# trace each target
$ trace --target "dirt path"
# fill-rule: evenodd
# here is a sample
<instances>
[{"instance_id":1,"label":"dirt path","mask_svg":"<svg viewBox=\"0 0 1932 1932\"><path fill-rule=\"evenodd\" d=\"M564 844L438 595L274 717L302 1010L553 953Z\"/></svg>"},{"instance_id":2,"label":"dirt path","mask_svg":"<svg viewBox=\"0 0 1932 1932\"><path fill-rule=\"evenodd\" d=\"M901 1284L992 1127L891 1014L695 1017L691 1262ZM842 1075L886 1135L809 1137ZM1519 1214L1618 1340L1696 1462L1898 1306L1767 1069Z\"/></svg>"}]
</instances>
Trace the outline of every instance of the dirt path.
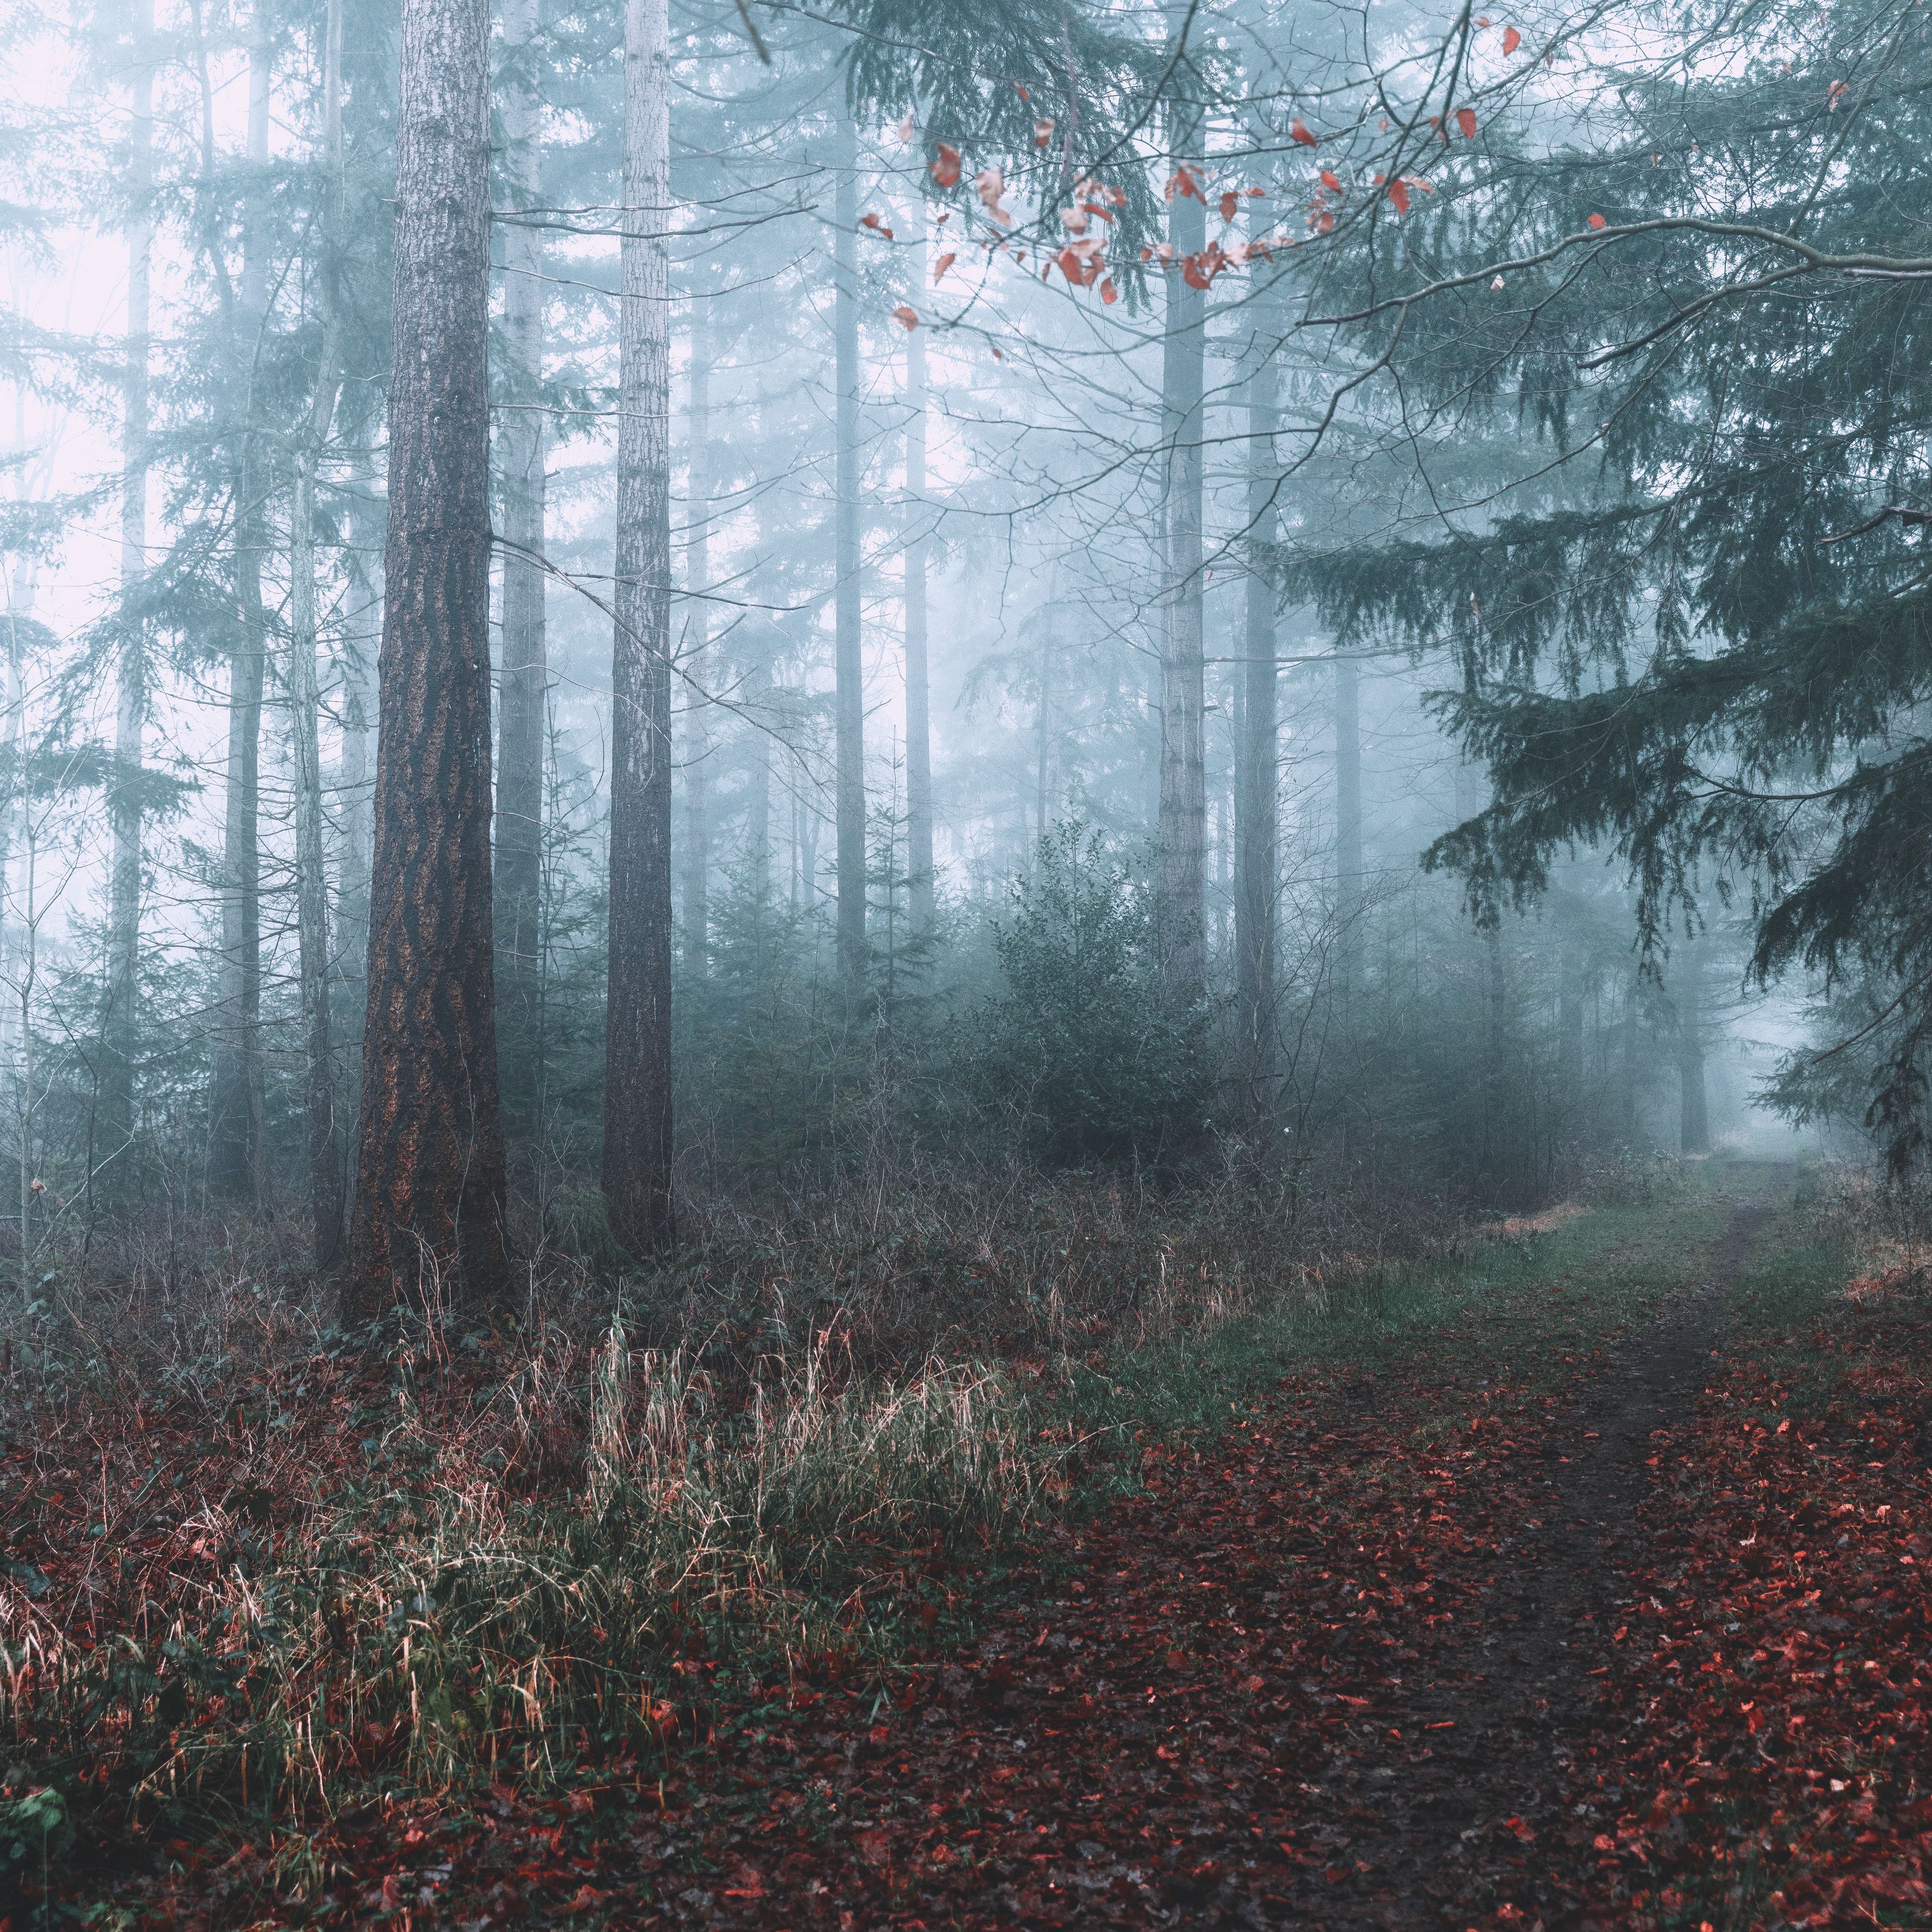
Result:
<instances>
[{"instance_id":1,"label":"dirt path","mask_svg":"<svg viewBox=\"0 0 1932 1932\"><path fill-rule=\"evenodd\" d=\"M1444 1384L1382 1378L1339 1406L1331 1394L1255 1412L1208 1457L1150 1474L1146 1490L1069 1541L1056 1594L1022 1595L972 1654L934 1669L916 1700L857 1730L836 1693L735 1757L742 1802L713 1795L632 1840L674 1921L712 1924L826 1924L848 1932L879 1926L1102 1925L1446 1928L1583 1925L1540 1874L1559 1844L1588 1845L1593 1792L1572 1782L1580 1746L1624 1721L1597 1694L1647 1492L1651 1431L1681 1416L1701 1386L1718 1308L1767 1208L1742 1207L1712 1251L1706 1282L1626 1348L1568 1406L1500 1386L1447 1384L1468 1420L1444 1438ZM699 1851L713 1876L671 1888Z\"/></svg>"}]
</instances>

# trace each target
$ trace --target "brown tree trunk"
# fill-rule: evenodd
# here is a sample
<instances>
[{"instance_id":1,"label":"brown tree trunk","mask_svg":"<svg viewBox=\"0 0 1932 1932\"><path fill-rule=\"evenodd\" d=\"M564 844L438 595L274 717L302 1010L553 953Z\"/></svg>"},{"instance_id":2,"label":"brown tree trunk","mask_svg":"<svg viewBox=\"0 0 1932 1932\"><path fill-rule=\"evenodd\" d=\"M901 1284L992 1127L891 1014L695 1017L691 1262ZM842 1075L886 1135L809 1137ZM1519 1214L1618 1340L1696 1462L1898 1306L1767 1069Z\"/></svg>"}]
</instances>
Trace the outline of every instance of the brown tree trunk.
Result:
<instances>
[{"instance_id":1,"label":"brown tree trunk","mask_svg":"<svg viewBox=\"0 0 1932 1932\"><path fill-rule=\"evenodd\" d=\"M147 698L147 622L132 608L124 610L116 661L116 713L114 782L110 799L112 837L99 1112L101 1130L94 1160L109 1193L125 1196L131 1184L142 833L141 794ZM128 172L130 212L126 233L129 259L123 409L120 576L124 605L136 605L143 595L147 542L151 268L153 238L152 0L138 0L132 22L135 52Z\"/></svg>"},{"instance_id":2,"label":"brown tree trunk","mask_svg":"<svg viewBox=\"0 0 1932 1932\"><path fill-rule=\"evenodd\" d=\"M1236 797L1234 903L1237 1044L1245 1116L1251 1131L1259 1133L1271 1116L1275 1056L1274 1005L1279 795L1276 596L1265 567L1265 553L1277 536L1276 492L1280 479L1274 444L1280 421L1277 370L1268 321L1274 304L1262 297L1247 394L1247 512L1250 566L1246 576L1241 722Z\"/></svg>"},{"instance_id":3,"label":"brown tree trunk","mask_svg":"<svg viewBox=\"0 0 1932 1932\"><path fill-rule=\"evenodd\" d=\"M268 234L260 179L268 163L274 24L266 0L260 0L253 18L249 55L249 107L246 152L251 180L244 236L236 357L243 404L236 510L237 644L230 670L221 891L220 1028L213 1069L211 1184L232 1200L259 1204L262 1195L264 1102L260 1035L260 735L266 670L266 631L260 572L271 464L254 428L255 366L268 304Z\"/></svg>"},{"instance_id":4,"label":"brown tree trunk","mask_svg":"<svg viewBox=\"0 0 1932 1932\"><path fill-rule=\"evenodd\" d=\"M832 152L835 181L833 244L836 407L835 602L836 767L837 948L839 968L849 990L862 991L866 962L867 866L865 789L860 523L860 415L856 242L857 225L856 130L850 119L840 119Z\"/></svg>"},{"instance_id":5,"label":"brown tree trunk","mask_svg":"<svg viewBox=\"0 0 1932 1932\"><path fill-rule=\"evenodd\" d=\"M328 436L338 390L336 262L341 238L340 69L343 0L328 0L326 16L324 139L328 176L321 272L316 278L322 323L320 351L305 440L296 452L291 518L290 657L288 685L296 768L296 890L299 982L306 1052L305 1104L314 1262L319 1273L332 1273L342 1257L344 1181L336 1108L338 1082L332 1035L327 884L325 863L315 583L314 498L316 464Z\"/></svg>"},{"instance_id":6,"label":"brown tree trunk","mask_svg":"<svg viewBox=\"0 0 1932 1932\"><path fill-rule=\"evenodd\" d=\"M610 868L609 978L602 1182L610 1226L618 1241L634 1254L661 1251L673 1240L671 1084L672 773L670 662L669 298L668 255L663 237L670 218L668 0L626 0L624 174L625 237L622 244Z\"/></svg>"},{"instance_id":7,"label":"brown tree trunk","mask_svg":"<svg viewBox=\"0 0 1932 1932\"><path fill-rule=\"evenodd\" d=\"M393 302L394 363L389 402L389 508L358 1179L345 1317L366 1320L399 1301L499 1306L509 1290L503 1218L504 1157L497 1090L490 854L490 778L489 611L489 13L488 0L404 0Z\"/></svg>"},{"instance_id":8,"label":"brown tree trunk","mask_svg":"<svg viewBox=\"0 0 1932 1932\"><path fill-rule=\"evenodd\" d=\"M544 247L539 229L512 221L503 224L504 340L509 363L498 442L503 507L501 692L495 822L494 884L502 1068L506 1115L519 1130L534 1131L536 1006L540 970L544 752L548 698L545 573L540 562L546 542L548 440L542 390L544 332ZM507 0L502 13L505 57L500 92L506 199L512 210L536 208L542 200L542 102L536 81L538 0Z\"/></svg>"},{"instance_id":9,"label":"brown tree trunk","mask_svg":"<svg viewBox=\"0 0 1932 1932\"><path fill-rule=\"evenodd\" d=\"M1167 272L1162 377L1160 767L1156 838L1160 984L1170 1007L1190 1010L1205 997L1205 785L1202 442L1205 311L1203 292L1189 285L1178 264L1205 245L1204 181L1199 194L1174 193L1168 232L1176 260ZM1172 104L1171 167L1202 178L1202 118L1198 106L1184 99ZM1170 10L1174 28L1180 26L1179 10Z\"/></svg>"},{"instance_id":10,"label":"brown tree trunk","mask_svg":"<svg viewBox=\"0 0 1932 1932\"><path fill-rule=\"evenodd\" d=\"M914 328L907 339L906 532L904 558L908 867L911 926L915 936L928 934L934 924L935 898L930 734L927 579L929 514L927 506L927 383L922 332ZM915 284L924 287L927 251L922 238L913 254Z\"/></svg>"},{"instance_id":11,"label":"brown tree trunk","mask_svg":"<svg viewBox=\"0 0 1932 1932\"><path fill-rule=\"evenodd\" d=\"M710 860L707 790L710 744L706 694L709 688L709 605L702 594L710 589L708 529L711 491L709 451L710 357L701 298L694 303L691 335L687 431L688 443L688 526L686 579L689 596L684 641L688 724L682 759L686 803L682 927L686 968L701 975L706 969L709 940L708 879Z\"/></svg>"}]
</instances>

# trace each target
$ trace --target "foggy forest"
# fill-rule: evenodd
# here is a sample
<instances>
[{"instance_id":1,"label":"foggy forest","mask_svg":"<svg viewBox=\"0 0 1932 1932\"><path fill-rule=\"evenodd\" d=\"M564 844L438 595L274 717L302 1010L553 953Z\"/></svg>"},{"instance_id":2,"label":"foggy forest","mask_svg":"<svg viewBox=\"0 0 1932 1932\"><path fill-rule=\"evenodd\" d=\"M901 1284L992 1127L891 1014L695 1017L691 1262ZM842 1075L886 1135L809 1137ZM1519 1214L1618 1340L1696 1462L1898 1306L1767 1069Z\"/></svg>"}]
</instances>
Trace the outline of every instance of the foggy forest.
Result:
<instances>
[{"instance_id":1,"label":"foggy forest","mask_svg":"<svg viewBox=\"0 0 1932 1932\"><path fill-rule=\"evenodd\" d=\"M1434 1927L1465 1932L1932 1926L1932 1360L1924 1170L1932 1097L1932 44L1923 0L3 0L0 93L0 1927Z\"/></svg>"}]
</instances>

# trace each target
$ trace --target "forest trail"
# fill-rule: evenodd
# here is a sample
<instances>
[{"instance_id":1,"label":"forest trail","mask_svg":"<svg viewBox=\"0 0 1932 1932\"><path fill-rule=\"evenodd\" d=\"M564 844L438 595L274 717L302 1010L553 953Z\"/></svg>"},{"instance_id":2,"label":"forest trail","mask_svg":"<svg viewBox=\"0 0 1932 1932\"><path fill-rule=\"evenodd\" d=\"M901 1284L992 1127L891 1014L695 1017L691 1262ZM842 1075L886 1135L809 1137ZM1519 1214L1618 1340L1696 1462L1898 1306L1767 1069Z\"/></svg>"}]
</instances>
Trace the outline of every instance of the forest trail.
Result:
<instances>
[{"instance_id":1,"label":"forest trail","mask_svg":"<svg viewBox=\"0 0 1932 1932\"><path fill-rule=\"evenodd\" d=\"M998 1574L946 1555L875 1587L971 1609L971 1642L933 1635L886 1676L832 1657L760 1671L691 1651L659 1765L589 1765L553 1796L503 1782L470 1801L385 1802L346 1811L313 1845L332 1877L319 1904L286 1916L267 1858L252 1849L158 1894L141 1924L330 1925L796 1928L1412 1928L1459 1932L1728 1932L1847 1924L1931 1927L1932 1351L1922 1271L1905 1268L1845 1287L1842 1256L1792 1204L1789 1172L1736 1164L1652 1207L1583 1216L1532 1243L1486 1244L1452 1262L1427 1297L1228 1383L1226 1426L1141 1440L1138 1487L1102 1509L1062 1523Z\"/></svg>"},{"instance_id":2,"label":"forest trail","mask_svg":"<svg viewBox=\"0 0 1932 1932\"><path fill-rule=\"evenodd\" d=\"M833 1927L1157 1926L1733 1928L1846 1922L1925 1925L1932 1813L1918 1788L1926 1735L1913 1634L1927 1628L1924 1567L1894 1540L1924 1544L1924 1462L1854 1402L1797 1432L1734 1420L1726 1405L1757 1370L1720 1348L1727 1296L1761 1252L1788 1175L1760 1172L1712 1238L1709 1199L1654 1216L1650 1252L1691 1242L1662 1311L1576 1354L1576 1332L1518 1315L1513 1340L1332 1379L1292 1378L1209 1448L1173 1460L1151 1450L1144 1489L1076 1531L991 1619L970 1654L932 1659L893 1709L835 1686L798 1700L785 1720L752 1729L613 1853L580 1903L607 1912L644 1892L675 1923ZM1823 1708L1808 1685L1852 1609L1885 1608L1895 1652ZM1806 1551L1804 1522L1838 1510L1844 1527L1829 1557ZM1784 1493L1738 1534L1744 1486ZM1526 1350L1571 1381L1562 1394L1526 1366Z\"/></svg>"}]
</instances>

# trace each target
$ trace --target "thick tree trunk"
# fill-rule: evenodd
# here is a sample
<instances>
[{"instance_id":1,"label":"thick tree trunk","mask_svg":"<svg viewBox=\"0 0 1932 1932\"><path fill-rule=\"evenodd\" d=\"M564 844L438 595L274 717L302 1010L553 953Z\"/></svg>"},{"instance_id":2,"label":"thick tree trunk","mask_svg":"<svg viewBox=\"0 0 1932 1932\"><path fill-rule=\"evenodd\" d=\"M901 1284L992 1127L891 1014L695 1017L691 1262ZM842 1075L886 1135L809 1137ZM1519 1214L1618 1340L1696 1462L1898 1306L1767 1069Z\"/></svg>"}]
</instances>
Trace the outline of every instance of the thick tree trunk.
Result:
<instances>
[{"instance_id":1,"label":"thick tree trunk","mask_svg":"<svg viewBox=\"0 0 1932 1932\"><path fill-rule=\"evenodd\" d=\"M1258 326L1247 389L1247 514L1250 564L1246 577L1240 733L1236 798L1234 904L1237 1048L1245 1118L1252 1132L1260 1133L1271 1118L1275 1058L1275 976L1279 791L1276 597L1263 558L1277 535L1276 436L1280 422L1278 373L1265 319ZM1257 300L1263 319L1271 313L1271 304Z\"/></svg>"},{"instance_id":2,"label":"thick tree trunk","mask_svg":"<svg viewBox=\"0 0 1932 1932\"><path fill-rule=\"evenodd\" d=\"M541 950L544 782L548 685L545 573L539 561L546 544L548 440L542 388L544 334L544 248L539 229L514 222L503 224L503 338L509 364L498 443L503 509L501 692L495 822L494 886L502 1080L506 1116L522 1132L534 1131L533 1103L537 1076L533 1054ZM505 54L500 92L506 202L512 210L539 206L542 198L542 102L537 82L538 0L507 0L502 13Z\"/></svg>"},{"instance_id":3,"label":"thick tree trunk","mask_svg":"<svg viewBox=\"0 0 1932 1932\"><path fill-rule=\"evenodd\" d=\"M342 1258L344 1180L337 1118L337 1079L330 1006L329 942L320 729L314 535L315 471L332 422L338 388L336 251L341 242L340 71L343 0L328 0L326 18L324 135L328 176L322 270L317 278L322 326L320 357L305 442L296 452L291 513L290 645L288 688L296 766L295 802L298 971L306 1054L305 1104L314 1258L318 1272L332 1273Z\"/></svg>"},{"instance_id":4,"label":"thick tree trunk","mask_svg":"<svg viewBox=\"0 0 1932 1932\"><path fill-rule=\"evenodd\" d=\"M488 0L404 0L393 305L394 362L389 402L389 508L358 1179L346 1317L366 1320L399 1301L500 1306L509 1291L503 1218L504 1163L496 1059L490 830L489 90Z\"/></svg>"},{"instance_id":5,"label":"thick tree trunk","mask_svg":"<svg viewBox=\"0 0 1932 1932\"><path fill-rule=\"evenodd\" d=\"M114 779L110 800L112 836L99 1108L100 1130L94 1160L107 1192L124 1196L131 1187L142 838L141 794L147 697L147 622L136 611L144 591L148 517L148 446L150 427L149 356L154 128L149 44L153 31L152 0L138 0L131 26L135 46L128 167L130 214L126 233L129 261L123 410L120 577L124 611L116 662L116 712Z\"/></svg>"},{"instance_id":6,"label":"thick tree trunk","mask_svg":"<svg viewBox=\"0 0 1932 1932\"><path fill-rule=\"evenodd\" d=\"M856 241L857 226L856 130L850 120L840 120L833 149L836 428L835 578L836 790L838 958L848 988L862 989L866 962L867 867L864 758L860 521L860 409Z\"/></svg>"},{"instance_id":7,"label":"thick tree trunk","mask_svg":"<svg viewBox=\"0 0 1932 1932\"><path fill-rule=\"evenodd\" d=\"M1199 192L1174 191L1168 232L1175 260L1168 271L1162 370L1161 669L1161 718L1157 848L1161 984L1171 1007L1190 1010L1205 998L1205 778L1202 445L1205 311L1204 292L1190 285L1179 264L1204 248L1206 209ZM1198 106L1183 100L1173 104L1170 166L1184 178L1200 184L1202 121Z\"/></svg>"},{"instance_id":8,"label":"thick tree trunk","mask_svg":"<svg viewBox=\"0 0 1932 1932\"><path fill-rule=\"evenodd\" d=\"M923 332L914 328L907 338L906 529L904 555L904 582L908 866L911 927L916 937L931 933L934 918L935 898L930 735L927 580L928 514L926 502L927 387ZM913 256L915 284L923 288L927 252L922 238Z\"/></svg>"},{"instance_id":9,"label":"thick tree trunk","mask_svg":"<svg viewBox=\"0 0 1932 1932\"><path fill-rule=\"evenodd\" d=\"M262 1192L264 1100L260 1042L260 735L266 669L266 628L260 578L270 463L254 429L256 353L268 304L268 220L261 183L268 164L274 25L267 0L259 0L253 19L249 58L249 109L246 152L251 177L244 238L236 358L243 406L236 512L237 643L231 668L226 766L221 899L220 1028L213 1072L211 1180L216 1191L234 1200L259 1203Z\"/></svg>"},{"instance_id":10,"label":"thick tree trunk","mask_svg":"<svg viewBox=\"0 0 1932 1932\"><path fill-rule=\"evenodd\" d=\"M670 220L668 0L626 0L624 206L622 280L610 880L608 1013L602 1179L610 1226L620 1243L635 1254L662 1250L673 1240L671 1085L672 760L670 662L669 298L668 254L662 236Z\"/></svg>"},{"instance_id":11,"label":"thick tree trunk","mask_svg":"<svg viewBox=\"0 0 1932 1932\"><path fill-rule=\"evenodd\" d=\"M686 806L682 892L685 962L688 970L700 975L706 968L709 940L708 878L710 860L707 788L710 741L706 694L709 688L709 605L702 594L710 589L709 520L712 488L709 450L710 357L701 298L694 303L691 334L687 430L688 441L686 584L689 592L683 647L688 724L682 760Z\"/></svg>"}]
</instances>

